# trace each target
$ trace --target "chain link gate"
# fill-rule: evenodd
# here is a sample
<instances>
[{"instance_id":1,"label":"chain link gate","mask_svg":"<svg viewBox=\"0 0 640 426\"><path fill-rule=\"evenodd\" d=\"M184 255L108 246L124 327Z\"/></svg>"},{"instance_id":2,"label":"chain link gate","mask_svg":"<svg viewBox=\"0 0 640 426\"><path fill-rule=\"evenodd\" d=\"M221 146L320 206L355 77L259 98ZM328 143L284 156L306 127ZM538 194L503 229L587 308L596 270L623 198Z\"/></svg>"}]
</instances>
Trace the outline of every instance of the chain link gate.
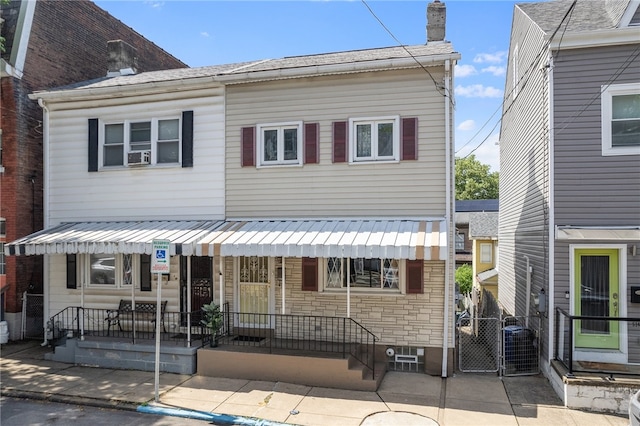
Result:
<instances>
[{"instance_id":1,"label":"chain link gate","mask_svg":"<svg viewBox=\"0 0 640 426\"><path fill-rule=\"evenodd\" d=\"M26 291L23 295L22 321L21 338L24 339L42 339L44 336L43 322L44 302L43 294L28 294Z\"/></svg>"},{"instance_id":2,"label":"chain link gate","mask_svg":"<svg viewBox=\"0 0 640 426\"><path fill-rule=\"evenodd\" d=\"M458 341L458 367L461 372L497 372L500 367L501 320L498 318L473 318L465 317L459 319L456 329Z\"/></svg>"},{"instance_id":3,"label":"chain link gate","mask_svg":"<svg viewBox=\"0 0 640 426\"><path fill-rule=\"evenodd\" d=\"M503 321L501 334L502 348L502 361L501 368L503 376L535 375L539 373L540 346L539 341L540 322L540 317L531 316L533 317L505 317Z\"/></svg>"}]
</instances>

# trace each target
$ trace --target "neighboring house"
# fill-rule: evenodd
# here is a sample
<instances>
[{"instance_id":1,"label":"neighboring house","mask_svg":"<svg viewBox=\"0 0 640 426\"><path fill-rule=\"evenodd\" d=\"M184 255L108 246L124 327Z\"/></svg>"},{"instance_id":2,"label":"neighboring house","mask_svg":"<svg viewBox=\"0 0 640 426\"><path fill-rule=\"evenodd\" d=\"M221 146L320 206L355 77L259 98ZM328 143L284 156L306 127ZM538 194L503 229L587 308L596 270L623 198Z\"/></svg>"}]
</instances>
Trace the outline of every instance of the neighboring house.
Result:
<instances>
[{"instance_id":1,"label":"neighboring house","mask_svg":"<svg viewBox=\"0 0 640 426\"><path fill-rule=\"evenodd\" d=\"M473 257L472 256L473 246L472 241L469 235L469 229L470 217L473 212L498 212L499 202L497 199L491 199L487 200L456 200L455 227L455 259L456 267L466 264L472 264Z\"/></svg>"},{"instance_id":2,"label":"neighboring house","mask_svg":"<svg viewBox=\"0 0 640 426\"><path fill-rule=\"evenodd\" d=\"M27 324L22 324L23 292L43 294L42 257L4 257L3 244L43 229L43 186L47 184L43 170L43 136L46 126L40 106L28 98L29 93L107 75L108 71L120 72L117 53L129 53L129 67L142 71L179 68L187 66L88 0L72 1L14 1L0 5L5 50L0 59L1 92L0 111L0 251L0 319L8 321L10 339L21 339ZM36 311L33 315L41 318L42 309L39 301ZM37 324L35 333L42 334L42 328ZM108 51L108 41L123 40L112 44Z\"/></svg>"},{"instance_id":3,"label":"neighboring house","mask_svg":"<svg viewBox=\"0 0 640 426\"><path fill-rule=\"evenodd\" d=\"M469 234L473 247L472 249L473 257L472 267L474 280L474 287L481 296L483 290L488 290L497 300L498 294L498 217L499 213L497 212L476 212L470 213Z\"/></svg>"},{"instance_id":4,"label":"neighboring house","mask_svg":"<svg viewBox=\"0 0 640 426\"><path fill-rule=\"evenodd\" d=\"M361 50L103 78L30 95L44 106L46 129L46 230L8 244L7 255L45 254L45 292L52 336L82 337L56 349L55 358L84 363L90 351L93 363L149 369L149 343L123 345L116 340L125 336L112 317L122 299L134 299L149 306L158 296L157 276L149 277L149 256L155 239L170 240L171 270L164 278L160 298L167 302L161 338L171 342L185 338L186 348L163 347L163 370L193 372L198 331L189 317L197 314L194 270L206 271L207 288L226 311L221 350L200 350L197 355L198 373L271 379L358 388L375 387L386 368L446 376L453 371L453 215L453 69L460 56L444 38L444 4L430 3L427 45ZM340 352L343 371L333 373L325 358L290 357L320 350ZM95 336L115 338L111 346L91 339ZM352 376L368 384L342 383ZM127 358L126 351L146 354ZM131 328L144 327L134 319Z\"/></svg>"},{"instance_id":5,"label":"neighboring house","mask_svg":"<svg viewBox=\"0 0 640 426\"><path fill-rule=\"evenodd\" d=\"M542 328L539 332L543 369L568 406L625 411L629 390L618 383L604 393L572 381L570 376L585 371L608 373L629 372L640 363L640 327L624 319L640 317L640 306L636 292L640 281L640 62L640 13L638 1L589 1L577 0L519 4L514 10L500 141L501 165L500 250L499 300L509 315L528 316L541 312ZM526 310L526 300L532 296L539 301ZM606 317L606 320L578 319L574 316ZM526 291L527 273L531 280L531 292ZM599 377L597 385L605 385Z\"/></svg>"}]
</instances>

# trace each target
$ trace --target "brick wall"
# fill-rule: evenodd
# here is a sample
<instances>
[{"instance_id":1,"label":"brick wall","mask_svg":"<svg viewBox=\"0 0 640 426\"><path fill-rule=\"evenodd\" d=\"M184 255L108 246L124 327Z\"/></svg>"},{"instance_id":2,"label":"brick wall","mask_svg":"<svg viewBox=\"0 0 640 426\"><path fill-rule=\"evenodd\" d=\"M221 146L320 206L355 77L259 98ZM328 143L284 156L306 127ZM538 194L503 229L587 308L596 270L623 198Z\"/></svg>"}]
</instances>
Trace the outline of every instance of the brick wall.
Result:
<instances>
[{"instance_id":1,"label":"brick wall","mask_svg":"<svg viewBox=\"0 0 640 426\"><path fill-rule=\"evenodd\" d=\"M106 76L108 54L106 41L120 39L136 47L138 56L138 72L187 67L184 63L172 56L150 41L88 0L59 1L39 0L36 5L22 78L2 77L1 116L4 172L0 177L0 216L6 218L7 242L43 229L43 176L42 111L36 102L28 99L28 93ZM6 272L6 308L9 313L21 312L21 296L24 291L42 293L42 257L8 256ZM21 1L12 1L6 8L17 10ZM8 28L2 28L5 35L13 27L8 23ZM10 57L10 51L2 55L7 61ZM11 35L6 41L14 40Z\"/></svg>"}]
</instances>

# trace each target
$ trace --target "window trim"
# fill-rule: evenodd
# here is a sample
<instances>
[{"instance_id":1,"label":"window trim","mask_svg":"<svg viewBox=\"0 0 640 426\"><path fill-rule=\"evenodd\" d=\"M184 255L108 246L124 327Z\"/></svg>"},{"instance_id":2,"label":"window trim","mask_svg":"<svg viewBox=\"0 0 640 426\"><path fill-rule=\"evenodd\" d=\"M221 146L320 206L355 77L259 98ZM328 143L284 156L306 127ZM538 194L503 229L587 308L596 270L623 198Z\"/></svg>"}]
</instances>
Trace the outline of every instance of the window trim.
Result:
<instances>
[{"instance_id":1,"label":"window trim","mask_svg":"<svg viewBox=\"0 0 640 426\"><path fill-rule=\"evenodd\" d=\"M620 147L613 147L611 133L612 125L612 99L616 96L640 94L638 83L626 83L628 84L607 85L602 86L601 93L601 120L602 156L632 155L640 155L640 146Z\"/></svg>"},{"instance_id":2,"label":"window trim","mask_svg":"<svg viewBox=\"0 0 640 426\"><path fill-rule=\"evenodd\" d=\"M394 115L392 116L359 117L353 118L349 118L348 125L348 148L349 164L364 164L379 163L383 162L387 163L400 162L400 115ZM356 155L357 149L356 126L359 124L371 124L372 128L379 123L390 121L393 123L392 141L393 151L393 156L378 157L376 153L377 151L377 140L374 146L372 137L372 154L370 157L358 158Z\"/></svg>"},{"instance_id":3,"label":"window trim","mask_svg":"<svg viewBox=\"0 0 640 426\"><path fill-rule=\"evenodd\" d=\"M303 121L292 121L290 122L284 122L264 123L256 125L256 139L255 148L256 168L294 166L303 166L304 148ZM264 148L264 131L277 129L278 133L277 145L278 147L278 160L272 161L265 161L263 156ZM284 160L284 140L282 137L282 130L296 128L297 134L297 158L294 160Z\"/></svg>"},{"instance_id":4,"label":"window trim","mask_svg":"<svg viewBox=\"0 0 640 426\"><path fill-rule=\"evenodd\" d=\"M480 263L487 263L489 264L493 262L493 244L491 243L480 243L479 248L480 248L479 259ZM488 252L486 251L487 249L488 247Z\"/></svg>"},{"instance_id":5,"label":"window trim","mask_svg":"<svg viewBox=\"0 0 640 426\"><path fill-rule=\"evenodd\" d=\"M141 266L140 259L140 255L134 254L130 254L132 271L131 276L132 280L132 284L125 284L124 281L124 273L123 269L124 265L123 253L108 254L109 257L115 257L115 268L116 272L114 284L100 284L92 282L91 271L91 254L79 254L80 257L77 261L77 277L84 277L84 288L120 290L131 291L131 285L133 285L136 290L140 290L140 270ZM103 253L94 253L97 254L105 254Z\"/></svg>"},{"instance_id":6,"label":"window trim","mask_svg":"<svg viewBox=\"0 0 640 426\"><path fill-rule=\"evenodd\" d=\"M380 295L403 295L407 294L406 281L407 272L405 259L390 259L393 260L397 260L398 264L398 288L396 289L389 288L379 287L361 287L350 285L348 290L353 293L364 294L362 293ZM321 258L318 266L320 278L318 291L328 294L333 293L347 293L347 287L328 287L328 263L330 258ZM350 262L352 258L346 257L340 259L346 259ZM375 258L381 261L384 260L381 258Z\"/></svg>"},{"instance_id":7,"label":"window trim","mask_svg":"<svg viewBox=\"0 0 640 426\"><path fill-rule=\"evenodd\" d=\"M111 170L116 169L131 168L127 162L128 154L132 152L143 152L147 150L132 149L131 144L131 125L136 123L151 122L150 146L150 161L148 166L157 167L174 167L182 165L183 157L183 123L182 114L176 114L174 115L168 115L149 117L132 118L123 120L99 120L98 137L98 160L99 170ZM159 141L159 122L168 120L178 120L178 132L177 136L178 148L178 162L158 163L158 157L159 143L168 143L168 141ZM110 125L116 125L123 124L123 165L104 166L105 157L104 153L106 133L106 127Z\"/></svg>"}]
</instances>

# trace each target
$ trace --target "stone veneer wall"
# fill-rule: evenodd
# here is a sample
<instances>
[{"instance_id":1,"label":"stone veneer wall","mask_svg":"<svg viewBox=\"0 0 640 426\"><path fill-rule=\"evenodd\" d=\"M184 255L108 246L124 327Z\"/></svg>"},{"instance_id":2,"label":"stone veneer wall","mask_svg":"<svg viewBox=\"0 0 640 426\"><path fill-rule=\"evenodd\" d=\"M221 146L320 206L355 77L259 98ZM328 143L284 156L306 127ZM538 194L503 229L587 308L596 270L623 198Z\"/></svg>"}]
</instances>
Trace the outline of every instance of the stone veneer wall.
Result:
<instances>
[{"instance_id":1,"label":"stone veneer wall","mask_svg":"<svg viewBox=\"0 0 640 426\"><path fill-rule=\"evenodd\" d=\"M381 294L370 292L366 294L351 292L351 317L379 337L381 345L442 347L443 341L445 267L445 261L424 261L424 294ZM301 291L301 258L287 258L285 268L285 314L345 317L347 312L346 292L340 293ZM224 275L225 279L225 301L229 302L230 308L234 312L233 258L226 258ZM282 313L282 285L277 285L275 289L275 313ZM215 284L216 299L218 301L219 285Z\"/></svg>"}]
</instances>

